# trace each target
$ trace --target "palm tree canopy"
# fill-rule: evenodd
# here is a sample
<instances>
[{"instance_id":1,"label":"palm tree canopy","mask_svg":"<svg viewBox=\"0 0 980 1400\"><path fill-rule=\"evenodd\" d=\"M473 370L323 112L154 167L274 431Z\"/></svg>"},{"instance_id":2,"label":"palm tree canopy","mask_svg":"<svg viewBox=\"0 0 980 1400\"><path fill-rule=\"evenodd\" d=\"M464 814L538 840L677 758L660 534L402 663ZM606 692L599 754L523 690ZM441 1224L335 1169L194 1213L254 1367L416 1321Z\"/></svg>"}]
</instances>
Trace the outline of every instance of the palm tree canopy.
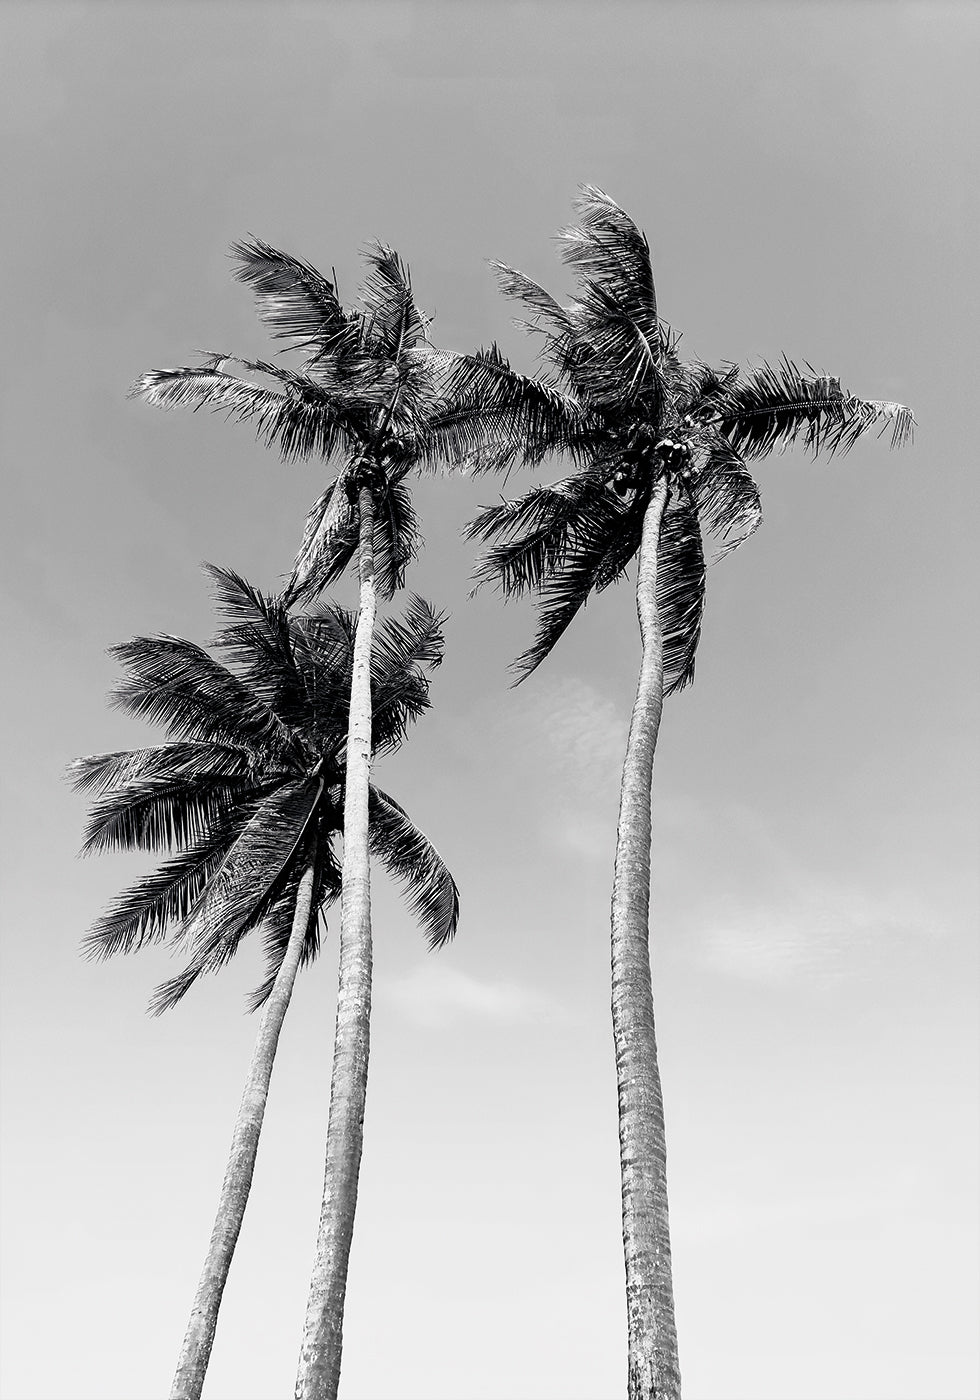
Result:
<instances>
[{"instance_id":1,"label":"palm tree canopy","mask_svg":"<svg viewBox=\"0 0 980 1400\"><path fill-rule=\"evenodd\" d=\"M268 361L204 352L201 366L147 371L134 384L131 394L159 407L206 407L251 424L264 444L278 449L284 460L343 458L343 466L311 508L286 594L291 600L319 593L342 574L354 557L359 536L355 500L359 487L369 483L375 496L374 548L377 586L385 598L404 584L405 569L419 548L418 524L405 478L413 469L433 464L440 446L433 428L441 409L441 384L451 359L428 341L428 320L416 305L408 269L393 249L374 243L364 253L367 269L357 307L343 308L335 284L310 265L253 237L232 246L236 278L252 287L262 322L300 358L296 370ZM233 365L250 377L230 372Z\"/></svg>"},{"instance_id":2,"label":"palm tree canopy","mask_svg":"<svg viewBox=\"0 0 980 1400\"><path fill-rule=\"evenodd\" d=\"M126 672L110 696L115 707L165 726L168 741L155 747L89 756L72 763L68 775L76 789L95 794L85 829L83 852L134 848L171 853L158 868L118 896L84 941L90 957L128 952L164 938L191 951L187 968L157 989L151 1007L158 1012L176 1004L203 973L217 969L234 955L244 934L263 929L269 976L251 997L253 1010L267 998L288 942L298 883L311 858L315 866L314 908L323 911L340 894L340 870L331 845L343 828L343 782L355 618L333 603L301 616L290 616L281 600L266 597L232 571L210 567L223 620L213 645L220 658L184 639L170 636L139 637L112 649ZM402 741L408 726L429 707L429 672L442 661L442 619L422 598L412 597L404 619L382 622L371 670L375 752L391 751ZM458 891L437 851L393 799L372 789L371 849L406 887L409 902L434 948L452 937L458 920ZM312 920L302 958L309 963L319 950L319 920Z\"/></svg>"},{"instance_id":3,"label":"palm tree canopy","mask_svg":"<svg viewBox=\"0 0 980 1400\"><path fill-rule=\"evenodd\" d=\"M567 456L577 470L574 475L483 511L468 527L469 536L490 544L478 567L477 582L495 581L507 596L534 590L542 603L536 640L514 664L520 681L546 657L590 595L621 578L639 550L644 517L656 481L667 479L669 495L660 537L657 594L664 634L665 689L668 694L692 680L703 609L705 580L704 531L717 538L720 558L743 542L761 523L760 495L747 464L800 440L810 451L845 452L866 432L891 430L893 447L910 440L914 424L910 410L899 404L864 400L842 390L839 380L786 360L747 370L680 359L677 336L659 317L648 241L624 210L599 189L586 185L577 204L580 224L561 233L562 256L577 278L577 296L565 306L519 271L494 263L503 293L521 303L527 318L517 323L541 339L542 378L516 372L496 347L456 359L438 429L442 451L468 457L477 470L504 470L519 462L534 467L553 454Z\"/></svg>"}]
</instances>

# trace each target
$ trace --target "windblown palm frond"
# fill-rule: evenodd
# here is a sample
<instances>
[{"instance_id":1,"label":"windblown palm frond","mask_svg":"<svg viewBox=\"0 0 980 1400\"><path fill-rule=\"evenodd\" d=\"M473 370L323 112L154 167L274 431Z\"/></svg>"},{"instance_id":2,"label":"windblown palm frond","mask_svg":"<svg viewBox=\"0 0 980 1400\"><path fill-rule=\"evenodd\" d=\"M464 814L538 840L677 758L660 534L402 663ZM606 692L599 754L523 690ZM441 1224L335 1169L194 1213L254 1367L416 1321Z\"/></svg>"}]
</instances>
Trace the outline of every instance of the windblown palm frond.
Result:
<instances>
[{"instance_id":1,"label":"windblown palm frond","mask_svg":"<svg viewBox=\"0 0 980 1400\"><path fill-rule=\"evenodd\" d=\"M314 358L327 355L342 358L360 350L359 327L345 313L339 300L335 284L324 277L312 265L278 250L257 238L250 237L232 244L231 253L238 263L234 276L254 289L259 306L259 315L276 337L294 341L294 348L312 349Z\"/></svg>"},{"instance_id":2,"label":"windblown palm frond","mask_svg":"<svg viewBox=\"0 0 980 1400\"><path fill-rule=\"evenodd\" d=\"M522 498L485 509L464 528L465 538L488 540L504 537L482 555L474 580L476 589L488 582L496 582L506 596L515 596L542 586L547 577L562 567L570 535L581 512L592 502L602 499L606 489L606 472L593 470L551 485L532 489Z\"/></svg>"},{"instance_id":3,"label":"windblown palm frond","mask_svg":"<svg viewBox=\"0 0 980 1400\"><path fill-rule=\"evenodd\" d=\"M914 415L906 406L895 403L862 400L841 390L839 379L827 375L805 374L791 361L784 358L779 365L764 364L740 376L726 391L718 410L717 425L736 449L745 456L759 458L802 439L805 448L815 453L847 452L862 434L876 430L879 437L892 426L891 447L899 447L911 441L914 429Z\"/></svg>"},{"instance_id":4,"label":"windblown palm frond","mask_svg":"<svg viewBox=\"0 0 980 1400\"><path fill-rule=\"evenodd\" d=\"M366 342L379 347L382 353L396 364L402 359L403 353L426 339L426 323L415 303L408 269L394 249L379 243L372 243L364 254L369 270L361 289Z\"/></svg>"},{"instance_id":5,"label":"windblown palm frond","mask_svg":"<svg viewBox=\"0 0 980 1400\"><path fill-rule=\"evenodd\" d=\"M410 909L425 929L432 948L440 947L452 938L456 930L459 912L459 896L456 884L437 851L394 799L372 785L369 797L369 837L372 850L392 874L404 884Z\"/></svg>"}]
</instances>

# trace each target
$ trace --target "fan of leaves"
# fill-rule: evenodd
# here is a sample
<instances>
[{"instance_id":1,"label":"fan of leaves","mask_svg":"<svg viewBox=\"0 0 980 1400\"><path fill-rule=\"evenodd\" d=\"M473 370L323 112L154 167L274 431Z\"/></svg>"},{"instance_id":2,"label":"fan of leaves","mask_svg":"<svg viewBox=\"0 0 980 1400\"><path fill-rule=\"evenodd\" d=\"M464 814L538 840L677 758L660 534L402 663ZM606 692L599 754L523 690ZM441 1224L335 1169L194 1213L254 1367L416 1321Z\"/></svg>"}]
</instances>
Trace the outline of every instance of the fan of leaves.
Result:
<instances>
[{"instance_id":1,"label":"fan of leaves","mask_svg":"<svg viewBox=\"0 0 980 1400\"><path fill-rule=\"evenodd\" d=\"M249 931L263 930L269 974L250 1000L254 1009L268 996L288 943L299 879L312 860L315 869L313 908L321 915L340 894L340 869L332 848L343 827L342 794L354 632L354 616L334 605L291 618L281 600L265 596L233 571L211 568L222 620L211 652L179 637L139 637L112 650L125 668L111 701L126 713L162 725L168 738L159 746L83 757L68 772L75 788L93 795L82 850L138 849L169 853L160 866L118 896L84 941L90 957L130 952L162 939L190 953L185 969L158 988L150 1005L156 1013L177 1004L199 977L226 964ZM442 617L414 596L403 620L388 619L380 625L371 678L376 750L393 750L429 704L429 672L442 660ZM453 936L458 915L457 888L437 851L390 797L372 790L371 849L407 887L409 902L433 947ZM317 917L307 931L302 960L311 961L320 946Z\"/></svg>"}]
</instances>

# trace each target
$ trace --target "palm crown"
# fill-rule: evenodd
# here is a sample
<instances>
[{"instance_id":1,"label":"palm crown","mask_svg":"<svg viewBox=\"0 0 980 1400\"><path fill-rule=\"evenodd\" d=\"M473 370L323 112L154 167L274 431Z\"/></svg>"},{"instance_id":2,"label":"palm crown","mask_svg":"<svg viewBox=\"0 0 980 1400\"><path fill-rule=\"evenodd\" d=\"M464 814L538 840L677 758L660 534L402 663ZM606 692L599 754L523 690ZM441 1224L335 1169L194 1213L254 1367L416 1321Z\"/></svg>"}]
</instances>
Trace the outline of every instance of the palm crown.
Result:
<instances>
[{"instance_id":1,"label":"palm crown","mask_svg":"<svg viewBox=\"0 0 980 1400\"><path fill-rule=\"evenodd\" d=\"M253 238L232 245L236 276L254 289L261 319L303 359L295 370L271 362L208 353L202 366L148 371L138 379L131 393L159 406L207 407L252 424L265 444L277 447L284 459L344 457L343 466L311 508L286 594L287 601L318 592L338 578L355 556L358 543L357 493L366 485L374 499L374 554L377 588L386 598L403 585L406 567L418 550L418 524L405 478L415 468L432 463L439 451L440 383L449 358L427 340L428 320L416 305L408 269L392 248L373 243L364 254L368 269L357 308L343 308L335 284L310 265ZM227 372L231 364L271 382L258 382Z\"/></svg>"},{"instance_id":2,"label":"palm crown","mask_svg":"<svg viewBox=\"0 0 980 1400\"><path fill-rule=\"evenodd\" d=\"M659 539L657 599L664 635L664 684L667 693L692 680L703 609L705 579L704 532L720 541L719 558L742 543L761 522L760 496L747 464L799 439L811 450L846 451L864 432L892 427L892 443L899 446L912 435L913 415L900 404L866 401L842 390L838 379L803 371L788 359L746 371L680 359L677 337L659 317L648 242L629 216L602 191L586 185L577 206L581 224L560 234L563 258L578 277L578 297L565 307L519 271L494 263L504 293L522 303L528 317L517 324L541 338L546 375L538 379L517 373L496 348L457 358L449 389L453 405L441 432L481 470L501 470L519 461L534 467L551 454L566 455L578 469L573 476L482 512L468 527L469 536L492 543L480 562L477 579L496 581L506 595L537 590L542 601L537 639L514 663L520 680L544 660L590 594L620 580L639 549L646 510L656 482L667 482L668 498Z\"/></svg>"},{"instance_id":3,"label":"palm crown","mask_svg":"<svg viewBox=\"0 0 980 1400\"><path fill-rule=\"evenodd\" d=\"M289 616L281 600L267 598L231 571L211 568L224 621L214 643L224 662L191 642L173 636L139 637L112 649L128 672L111 696L118 709L165 725L169 741L161 746L80 758L68 770L75 787L96 794L87 822L83 851L130 849L176 851L158 869L121 894L90 931L85 946L92 957L131 951L171 934L172 944L191 949L187 968L158 988L150 1005L157 1013L176 1004L202 974L224 965L249 931L264 928L268 976L250 999L254 1009L267 998L288 944L298 883L311 858L315 869L313 907L322 911L340 894L340 872L331 843L343 826L343 780L354 622L352 614L333 604L307 616ZM420 598L412 598L404 621L389 619L378 630L371 669L376 751L392 750L429 704L427 671L442 660L441 618ZM436 851L394 799L372 785L369 797L371 847L393 875L407 886L409 901L434 947L453 936L458 916L457 886ZM302 953L306 963L319 951L319 921L312 918Z\"/></svg>"}]
</instances>

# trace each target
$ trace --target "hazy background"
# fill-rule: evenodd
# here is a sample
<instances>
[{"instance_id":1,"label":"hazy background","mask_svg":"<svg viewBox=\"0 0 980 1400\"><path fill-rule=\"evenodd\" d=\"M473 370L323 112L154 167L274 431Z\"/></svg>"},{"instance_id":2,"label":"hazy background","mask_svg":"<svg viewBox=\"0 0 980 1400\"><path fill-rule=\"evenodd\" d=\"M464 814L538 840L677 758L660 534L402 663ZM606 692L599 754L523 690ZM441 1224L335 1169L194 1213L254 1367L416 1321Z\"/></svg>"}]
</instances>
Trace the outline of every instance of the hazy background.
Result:
<instances>
[{"instance_id":1,"label":"hazy background","mask_svg":"<svg viewBox=\"0 0 980 1400\"><path fill-rule=\"evenodd\" d=\"M804 357L862 395L909 401L920 420L916 447L897 455L872 442L827 465L791 453L759 469L768 519L760 534L712 575L696 687L668 703L657 762L653 955L667 1115L678 1321L686 1400L966 1400L977 1395L977 1104L975 812L976 88L980 7L925 4L13 4L1 6L4 350L3 488L4 756L3 1355L5 1400L156 1400L167 1391L206 1244L256 1023L242 1008L261 971L256 947L159 1021L143 1012L151 988L175 967L159 951L96 966L79 959L79 938L113 893L144 868L139 857L76 861L84 806L60 778L70 758L155 737L106 709L111 643L158 629L205 641L214 623L200 560L230 565L269 590L288 569L323 467L284 467L242 428L205 415L161 414L124 396L140 370L192 361L196 347L261 355L273 348L225 254L248 231L337 273L345 299L356 295L359 247L379 236L404 253L439 342L462 350L497 336L527 369L534 364L483 261L496 256L567 293L552 239L583 180L605 187L650 234L662 313L707 360ZM376 894L376 1009L363 1171L348 1296L344 1400L613 1400L625 1386L625 1331L606 937L618 780L639 647L628 584L596 601L534 679L510 692L505 663L528 642L530 611L467 595L471 554L458 529L501 485L459 478L418 485L427 545L410 583L452 614L432 712L378 779L410 807L458 875L464 910L455 946L433 957L387 885ZM252 1197L220 1320L206 1392L210 1400L266 1400L291 1393L318 1213L336 972L334 935L300 983L284 1029Z\"/></svg>"}]
</instances>

